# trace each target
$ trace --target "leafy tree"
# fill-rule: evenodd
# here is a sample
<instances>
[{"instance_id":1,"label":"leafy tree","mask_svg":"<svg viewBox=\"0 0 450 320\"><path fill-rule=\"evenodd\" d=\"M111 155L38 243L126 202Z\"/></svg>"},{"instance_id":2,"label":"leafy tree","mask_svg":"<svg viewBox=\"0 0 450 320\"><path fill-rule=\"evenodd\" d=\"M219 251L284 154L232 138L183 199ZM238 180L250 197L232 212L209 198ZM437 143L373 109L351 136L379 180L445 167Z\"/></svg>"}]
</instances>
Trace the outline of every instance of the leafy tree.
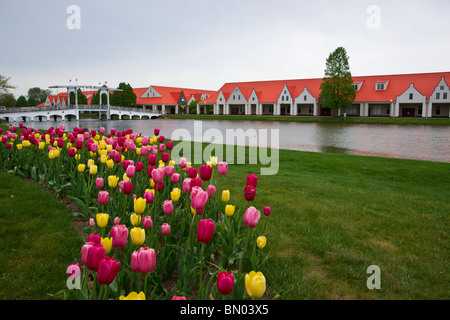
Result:
<instances>
[{"instance_id":1,"label":"leafy tree","mask_svg":"<svg viewBox=\"0 0 450 320\"><path fill-rule=\"evenodd\" d=\"M110 101L111 105L130 107L134 107L136 105L136 101L137 97L133 90L133 89L130 85L123 82L121 82L117 88L123 90L121 91L116 91L113 93Z\"/></svg>"},{"instance_id":2,"label":"leafy tree","mask_svg":"<svg viewBox=\"0 0 450 320\"><path fill-rule=\"evenodd\" d=\"M15 107L16 101L16 100L13 94L9 93L7 93L0 96L0 106L11 107Z\"/></svg>"},{"instance_id":3,"label":"leafy tree","mask_svg":"<svg viewBox=\"0 0 450 320\"><path fill-rule=\"evenodd\" d=\"M0 74L0 98L4 95L5 95L9 93L9 90L7 89L13 89L16 87L9 83L10 77L6 77Z\"/></svg>"},{"instance_id":4,"label":"leafy tree","mask_svg":"<svg viewBox=\"0 0 450 320\"><path fill-rule=\"evenodd\" d=\"M28 102L26 98L24 97L26 96L21 95L16 101L16 102L15 106L18 107L24 107L28 105Z\"/></svg>"},{"instance_id":5,"label":"leafy tree","mask_svg":"<svg viewBox=\"0 0 450 320\"><path fill-rule=\"evenodd\" d=\"M91 105L99 105L100 103L100 94L99 96L100 88L94 95L91 100ZM106 105L107 103L107 97L105 93L103 93L102 96L102 103L100 104ZM103 87L106 87L106 85L103 85Z\"/></svg>"},{"instance_id":6,"label":"leafy tree","mask_svg":"<svg viewBox=\"0 0 450 320\"><path fill-rule=\"evenodd\" d=\"M37 104L39 104L46 101L47 96L52 95L52 94L51 90L45 90L41 89L38 87L33 87L35 88L30 88L28 91L28 99L32 98L36 103Z\"/></svg>"},{"instance_id":7,"label":"leafy tree","mask_svg":"<svg viewBox=\"0 0 450 320\"><path fill-rule=\"evenodd\" d=\"M32 96L30 97L29 97L27 102L28 106L37 106L39 104L37 100Z\"/></svg>"},{"instance_id":8,"label":"leafy tree","mask_svg":"<svg viewBox=\"0 0 450 320\"><path fill-rule=\"evenodd\" d=\"M335 51L330 54L326 61L326 65L325 76L320 86L321 92L319 97L322 101L322 106L325 108L331 108L337 110L344 108L352 107L351 106L356 97L356 91L353 85L353 81L348 62L349 58L344 47L338 47Z\"/></svg>"}]
</instances>

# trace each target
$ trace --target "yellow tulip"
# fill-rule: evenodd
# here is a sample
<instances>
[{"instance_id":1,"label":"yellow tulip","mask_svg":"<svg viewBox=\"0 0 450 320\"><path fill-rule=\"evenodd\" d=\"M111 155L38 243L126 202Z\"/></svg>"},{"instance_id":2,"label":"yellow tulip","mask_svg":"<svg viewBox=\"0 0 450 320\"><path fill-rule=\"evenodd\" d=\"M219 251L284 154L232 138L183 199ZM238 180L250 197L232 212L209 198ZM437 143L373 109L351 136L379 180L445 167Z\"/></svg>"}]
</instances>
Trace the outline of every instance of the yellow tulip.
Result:
<instances>
[{"instance_id":1,"label":"yellow tulip","mask_svg":"<svg viewBox=\"0 0 450 320\"><path fill-rule=\"evenodd\" d=\"M134 213L130 215L130 221L133 226L139 226L141 222L141 215L139 214Z\"/></svg>"},{"instance_id":2,"label":"yellow tulip","mask_svg":"<svg viewBox=\"0 0 450 320\"><path fill-rule=\"evenodd\" d=\"M267 240L265 236L259 236L256 241L257 245L259 249L262 249L266 246Z\"/></svg>"},{"instance_id":3,"label":"yellow tulip","mask_svg":"<svg viewBox=\"0 0 450 320\"><path fill-rule=\"evenodd\" d=\"M98 213L96 216L96 221L99 228L105 228L107 226L109 217L109 214L102 213Z\"/></svg>"},{"instance_id":4,"label":"yellow tulip","mask_svg":"<svg viewBox=\"0 0 450 320\"><path fill-rule=\"evenodd\" d=\"M126 172L125 172L122 177L123 180L127 182L130 182L132 180L127 176Z\"/></svg>"},{"instance_id":5,"label":"yellow tulip","mask_svg":"<svg viewBox=\"0 0 450 320\"><path fill-rule=\"evenodd\" d=\"M119 300L145 300L146 298L144 292L141 291L138 295L135 291L131 292L126 296L121 295L119 298Z\"/></svg>"},{"instance_id":6,"label":"yellow tulip","mask_svg":"<svg viewBox=\"0 0 450 320\"><path fill-rule=\"evenodd\" d=\"M93 175L97 174L98 169L97 165L91 165L89 169L90 169L90 174Z\"/></svg>"},{"instance_id":7,"label":"yellow tulip","mask_svg":"<svg viewBox=\"0 0 450 320\"><path fill-rule=\"evenodd\" d=\"M72 142L71 144L70 142L66 144L67 149L70 149L72 146Z\"/></svg>"},{"instance_id":8,"label":"yellow tulip","mask_svg":"<svg viewBox=\"0 0 450 320\"><path fill-rule=\"evenodd\" d=\"M88 159L87 165L89 169L91 166L91 165L95 165L93 164L95 163L93 159Z\"/></svg>"},{"instance_id":9,"label":"yellow tulip","mask_svg":"<svg viewBox=\"0 0 450 320\"><path fill-rule=\"evenodd\" d=\"M110 188L115 188L117 186L119 179L118 177L114 175L110 175L109 177L108 175L108 184Z\"/></svg>"},{"instance_id":10,"label":"yellow tulip","mask_svg":"<svg viewBox=\"0 0 450 320\"><path fill-rule=\"evenodd\" d=\"M143 244L145 240L145 229L142 229L138 227L134 227L130 232L130 236L134 245L139 246Z\"/></svg>"},{"instance_id":11,"label":"yellow tulip","mask_svg":"<svg viewBox=\"0 0 450 320\"><path fill-rule=\"evenodd\" d=\"M197 213L196 212L196 210L191 207L190 207L192 215L193 214Z\"/></svg>"},{"instance_id":12,"label":"yellow tulip","mask_svg":"<svg viewBox=\"0 0 450 320\"><path fill-rule=\"evenodd\" d=\"M86 165L84 164L79 164L78 166L78 170L80 173L84 172Z\"/></svg>"},{"instance_id":13,"label":"yellow tulip","mask_svg":"<svg viewBox=\"0 0 450 320\"><path fill-rule=\"evenodd\" d=\"M94 138L94 140L98 141L100 139L100 135L98 134L96 134Z\"/></svg>"},{"instance_id":14,"label":"yellow tulip","mask_svg":"<svg viewBox=\"0 0 450 320\"><path fill-rule=\"evenodd\" d=\"M211 156L210 158L211 166L213 167L217 166L218 162L218 158L215 156Z\"/></svg>"},{"instance_id":15,"label":"yellow tulip","mask_svg":"<svg viewBox=\"0 0 450 320\"><path fill-rule=\"evenodd\" d=\"M18 150L22 150L22 144L17 144L16 146Z\"/></svg>"},{"instance_id":16,"label":"yellow tulip","mask_svg":"<svg viewBox=\"0 0 450 320\"><path fill-rule=\"evenodd\" d=\"M100 146L98 150L99 151L97 151L100 157L101 156L107 156L108 154L109 153L105 150L103 149L105 148L101 149L100 150Z\"/></svg>"},{"instance_id":17,"label":"yellow tulip","mask_svg":"<svg viewBox=\"0 0 450 320\"><path fill-rule=\"evenodd\" d=\"M229 216L233 216L235 212L235 206L233 205L226 205L225 210L226 215Z\"/></svg>"},{"instance_id":18,"label":"yellow tulip","mask_svg":"<svg viewBox=\"0 0 450 320\"><path fill-rule=\"evenodd\" d=\"M40 143L39 141L39 149L42 150L45 148L45 142L41 141Z\"/></svg>"},{"instance_id":19,"label":"yellow tulip","mask_svg":"<svg viewBox=\"0 0 450 320\"><path fill-rule=\"evenodd\" d=\"M228 190L223 190L222 195L222 202L227 203L230 199L230 191Z\"/></svg>"},{"instance_id":20,"label":"yellow tulip","mask_svg":"<svg viewBox=\"0 0 450 320\"><path fill-rule=\"evenodd\" d=\"M153 189L155 184L152 178L149 179L150 185Z\"/></svg>"},{"instance_id":21,"label":"yellow tulip","mask_svg":"<svg viewBox=\"0 0 450 320\"><path fill-rule=\"evenodd\" d=\"M136 150L135 150L137 155L140 155L141 153L141 148L136 148Z\"/></svg>"},{"instance_id":22,"label":"yellow tulip","mask_svg":"<svg viewBox=\"0 0 450 320\"><path fill-rule=\"evenodd\" d=\"M108 160L106 155L102 155L100 159L100 160L102 164L106 164L107 160Z\"/></svg>"},{"instance_id":23,"label":"yellow tulip","mask_svg":"<svg viewBox=\"0 0 450 320\"><path fill-rule=\"evenodd\" d=\"M175 161L174 160L170 160L169 162L169 166L173 166L174 168L175 164Z\"/></svg>"},{"instance_id":24,"label":"yellow tulip","mask_svg":"<svg viewBox=\"0 0 450 320\"><path fill-rule=\"evenodd\" d=\"M114 168L114 163L113 159L108 159L106 162L107 167L110 169Z\"/></svg>"},{"instance_id":25,"label":"yellow tulip","mask_svg":"<svg viewBox=\"0 0 450 320\"><path fill-rule=\"evenodd\" d=\"M146 200L141 197L134 199L134 211L138 214L142 214L144 212L146 204Z\"/></svg>"},{"instance_id":26,"label":"yellow tulip","mask_svg":"<svg viewBox=\"0 0 450 320\"><path fill-rule=\"evenodd\" d=\"M80 154L76 154L75 157L76 160L80 160L81 155Z\"/></svg>"},{"instance_id":27,"label":"yellow tulip","mask_svg":"<svg viewBox=\"0 0 450 320\"><path fill-rule=\"evenodd\" d=\"M112 149L112 145L107 145L106 148L107 152L109 153Z\"/></svg>"},{"instance_id":28,"label":"yellow tulip","mask_svg":"<svg viewBox=\"0 0 450 320\"><path fill-rule=\"evenodd\" d=\"M106 238L101 238L101 245L105 248L106 254L109 254L112 248L112 238L104 237Z\"/></svg>"},{"instance_id":29,"label":"yellow tulip","mask_svg":"<svg viewBox=\"0 0 450 320\"><path fill-rule=\"evenodd\" d=\"M172 192L171 193L171 200L175 202L177 202L179 199L181 194L181 190L178 188L174 188Z\"/></svg>"},{"instance_id":30,"label":"yellow tulip","mask_svg":"<svg viewBox=\"0 0 450 320\"><path fill-rule=\"evenodd\" d=\"M48 155L49 159L53 160L54 158L55 160L55 156L56 157L53 149L49 151Z\"/></svg>"},{"instance_id":31,"label":"yellow tulip","mask_svg":"<svg viewBox=\"0 0 450 320\"><path fill-rule=\"evenodd\" d=\"M260 298L264 295L266 288L266 280L264 276L261 272L257 272L251 271L250 273L245 275L245 285L246 291L248 296L254 298Z\"/></svg>"},{"instance_id":32,"label":"yellow tulip","mask_svg":"<svg viewBox=\"0 0 450 320\"><path fill-rule=\"evenodd\" d=\"M56 139L53 143L53 146L56 147L57 147L57 146L58 143Z\"/></svg>"},{"instance_id":33,"label":"yellow tulip","mask_svg":"<svg viewBox=\"0 0 450 320\"><path fill-rule=\"evenodd\" d=\"M28 140L23 140L22 143L23 147L29 147L31 144L32 143Z\"/></svg>"}]
</instances>

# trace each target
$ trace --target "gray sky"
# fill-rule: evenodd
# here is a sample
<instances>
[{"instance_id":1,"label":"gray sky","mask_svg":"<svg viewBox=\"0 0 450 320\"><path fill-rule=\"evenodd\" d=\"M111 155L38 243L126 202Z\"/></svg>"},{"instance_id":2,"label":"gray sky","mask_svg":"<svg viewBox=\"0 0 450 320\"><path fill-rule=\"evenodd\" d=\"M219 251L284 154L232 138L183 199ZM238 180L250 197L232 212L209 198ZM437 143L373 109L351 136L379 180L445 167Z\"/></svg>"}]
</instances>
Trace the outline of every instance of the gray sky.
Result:
<instances>
[{"instance_id":1,"label":"gray sky","mask_svg":"<svg viewBox=\"0 0 450 320\"><path fill-rule=\"evenodd\" d=\"M390 0L328 0L305 1L301 0L129 0L125 1L101 0L0 0L0 74L11 77L10 83L18 87L11 92L17 97L32 87L48 88L53 85L65 85L77 78L80 85L96 85L106 82L115 88L120 82L128 82L134 87L161 85L217 90L225 82L287 79L320 78L324 75L325 61L329 54L339 46L344 46L350 57L350 68L353 76L450 71L450 0ZM71 4L80 7L80 29L68 29L67 24L74 16L66 10ZM379 10L379 16L373 11L367 10L374 7Z\"/></svg>"}]
</instances>

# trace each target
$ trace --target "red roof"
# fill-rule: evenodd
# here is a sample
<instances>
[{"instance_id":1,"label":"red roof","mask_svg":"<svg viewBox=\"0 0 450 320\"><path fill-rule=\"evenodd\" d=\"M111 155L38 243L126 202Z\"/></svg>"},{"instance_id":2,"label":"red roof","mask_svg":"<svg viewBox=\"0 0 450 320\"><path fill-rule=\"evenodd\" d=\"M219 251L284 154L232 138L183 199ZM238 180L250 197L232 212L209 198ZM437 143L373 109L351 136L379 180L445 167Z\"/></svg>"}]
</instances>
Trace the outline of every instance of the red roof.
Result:
<instances>
[{"instance_id":1,"label":"red roof","mask_svg":"<svg viewBox=\"0 0 450 320\"><path fill-rule=\"evenodd\" d=\"M163 97L148 97L142 96L149 87L141 88L137 88L133 89L137 97L136 104L139 105L176 105L178 104L182 91L187 103L193 95L196 100L200 99L202 94L206 94L211 95L216 93L216 91L198 89L180 88L174 87L158 86L152 85L151 87L159 93Z\"/></svg>"}]
</instances>

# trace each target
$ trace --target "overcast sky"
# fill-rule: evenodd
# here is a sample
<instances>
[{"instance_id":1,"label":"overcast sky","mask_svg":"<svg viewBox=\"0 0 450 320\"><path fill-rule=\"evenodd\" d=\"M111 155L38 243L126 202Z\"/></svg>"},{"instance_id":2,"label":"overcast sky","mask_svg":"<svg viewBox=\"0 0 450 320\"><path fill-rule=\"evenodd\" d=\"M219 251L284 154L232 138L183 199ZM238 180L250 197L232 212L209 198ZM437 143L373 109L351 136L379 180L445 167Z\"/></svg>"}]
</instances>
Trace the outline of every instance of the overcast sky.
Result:
<instances>
[{"instance_id":1,"label":"overcast sky","mask_svg":"<svg viewBox=\"0 0 450 320\"><path fill-rule=\"evenodd\" d=\"M147 87L151 85L160 85L217 90L226 82L312 78L323 78L326 57L339 46L345 47L350 57L350 68L353 76L450 71L450 0L397 0L393 1L375 0L317 0L313 1L293 0L130 0L125 1L101 0L0 0L0 74L11 77L10 83L18 87L11 91L17 98L31 87L47 88L53 85L65 85L77 78L80 85L97 85L106 81L109 86L116 87L121 82L130 83L132 87ZM67 11L69 5L77 5L80 10L79 16ZM74 23L79 18L79 29L68 29L67 21Z\"/></svg>"}]
</instances>

